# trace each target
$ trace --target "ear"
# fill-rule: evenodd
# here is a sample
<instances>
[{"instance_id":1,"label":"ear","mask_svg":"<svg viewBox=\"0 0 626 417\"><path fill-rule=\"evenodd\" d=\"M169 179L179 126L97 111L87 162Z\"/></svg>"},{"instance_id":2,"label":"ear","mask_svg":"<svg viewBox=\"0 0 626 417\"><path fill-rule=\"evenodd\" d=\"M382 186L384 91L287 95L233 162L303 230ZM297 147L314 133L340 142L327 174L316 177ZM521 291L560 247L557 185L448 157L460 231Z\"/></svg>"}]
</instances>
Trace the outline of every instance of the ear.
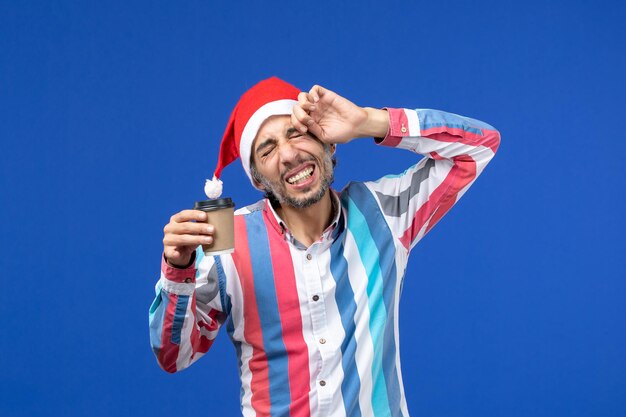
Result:
<instances>
[{"instance_id":1,"label":"ear","mask_svg":"<svg viewBox=\"0 0 626 417\"><path fill-rule=\"evenodd\" d=\"M266 191L265 187L256 179L254 175L251 175L250 174L250 178L255 188L256 188L264 192ZM252 174L252 172L250 173Z\"/></svg>"},{"instance_id":2,"label":"ear","mask_svg":"<svg viewBox=\"0 0 626 417\"><path fill-rule=\"evenodd\" d=\"M252 178L252 181L255 187L256 188L260 190L265 192L266 190L264 186L256 180L257 179Z\"/></svg>"}]
</instances>

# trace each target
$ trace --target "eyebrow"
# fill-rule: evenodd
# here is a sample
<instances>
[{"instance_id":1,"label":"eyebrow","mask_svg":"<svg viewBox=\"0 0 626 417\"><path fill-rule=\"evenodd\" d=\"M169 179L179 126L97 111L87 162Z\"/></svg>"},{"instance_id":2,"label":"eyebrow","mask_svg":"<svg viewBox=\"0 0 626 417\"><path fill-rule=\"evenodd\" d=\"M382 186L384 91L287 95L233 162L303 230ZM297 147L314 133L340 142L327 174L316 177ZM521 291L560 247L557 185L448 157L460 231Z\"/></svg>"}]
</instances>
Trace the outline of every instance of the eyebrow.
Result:
<instances>
[{"instance_id":1,"label":"eyebrow","mask_svg":"<svg viewBox=\"0 0 626 417\"><path fill-rule=\"evenodd\" d=\"M273 138L268 138L260 144L257 147L255 151L257 154L265 148L272 145L276 144L277 141Z\"/></svg>"}]
</instances>

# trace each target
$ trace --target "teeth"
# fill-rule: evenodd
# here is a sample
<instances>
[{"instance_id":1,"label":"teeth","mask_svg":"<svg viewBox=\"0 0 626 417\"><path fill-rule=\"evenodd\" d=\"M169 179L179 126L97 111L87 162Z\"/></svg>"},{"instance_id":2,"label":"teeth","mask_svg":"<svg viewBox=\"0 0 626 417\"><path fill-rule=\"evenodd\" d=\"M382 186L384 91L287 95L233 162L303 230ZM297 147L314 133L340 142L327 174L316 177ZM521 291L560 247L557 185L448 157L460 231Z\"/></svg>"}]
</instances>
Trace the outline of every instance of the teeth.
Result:
<instances>
[{"instance_id":1,"label":"teeth","mask_svg":"<svg viewBox=\"0 0 626 417\"><path fill-rule=\"evenodd\" d=\"M307 178L311 175L313 171L313 167L310 167L293 176L287 179L287 181L291 184L293 184L303 179Z\"/></svg>"}]
</instances>

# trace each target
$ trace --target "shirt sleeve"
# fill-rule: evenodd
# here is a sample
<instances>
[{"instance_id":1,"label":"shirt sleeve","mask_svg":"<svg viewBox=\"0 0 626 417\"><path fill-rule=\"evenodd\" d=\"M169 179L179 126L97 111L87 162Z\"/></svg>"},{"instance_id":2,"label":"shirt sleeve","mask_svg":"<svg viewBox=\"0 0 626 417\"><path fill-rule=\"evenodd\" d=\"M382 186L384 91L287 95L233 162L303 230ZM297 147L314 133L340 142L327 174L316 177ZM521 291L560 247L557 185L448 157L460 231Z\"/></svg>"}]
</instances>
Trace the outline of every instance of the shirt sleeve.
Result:
<instances>
[{"instance_id":1,"label":"shirt sleeve","mask_svg":"<svg viewBox=\"0 0 626 417\"><path fill-rule=\"evenodd\" d=\"M406 149L425 156L420 162L399 175L390 175L366 184L375 196L392 231L406 249L410 250L450 209L469 188L495 154L500 142L500 133L491 126L477 120L442 111L423 109L388 109L390 122L388 134L385 138L376 140L379 145Z\"/></svg>"},{"instance_id":2,"label":"shirt sleeve","mask_svg":"<svg viewBox=\"0 0 626 417\"><path fill-rule=\"evenodd\" d=\"M183 269L172 267L162 257L160 278L155 287L156 295L149 312L151 346L159 364L166 371L172 373L184 369L196 361L208 351L217 335L219 330L229 313L229 306L225 299L225 277L218 257L205 257L201 247L195 251L195 261L190 267Z\"/></svg>"}]
</instances>

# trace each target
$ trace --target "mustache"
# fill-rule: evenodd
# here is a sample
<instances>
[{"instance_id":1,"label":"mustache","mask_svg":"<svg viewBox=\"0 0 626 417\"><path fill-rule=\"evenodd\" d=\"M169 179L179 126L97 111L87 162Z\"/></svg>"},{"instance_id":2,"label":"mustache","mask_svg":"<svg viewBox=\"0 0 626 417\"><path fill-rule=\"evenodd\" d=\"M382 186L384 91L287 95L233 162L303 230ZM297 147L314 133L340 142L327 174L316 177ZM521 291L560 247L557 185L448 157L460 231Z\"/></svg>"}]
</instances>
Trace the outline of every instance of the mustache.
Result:
<instances>
[{"instance_id":1,"label":"mustache","mask_svg":"<svg viewBox=\"0 0 626 417\"><path fill-rule=\"evenodd\" d=\"M303 157L298 157L295 161L285 164L283 168L280 173L280 176L283 177L291 170L305 163L312 162L318 164L318 162L315 158L311 156L312 157L301 158Z\"/></svg>"}]
</instances>

